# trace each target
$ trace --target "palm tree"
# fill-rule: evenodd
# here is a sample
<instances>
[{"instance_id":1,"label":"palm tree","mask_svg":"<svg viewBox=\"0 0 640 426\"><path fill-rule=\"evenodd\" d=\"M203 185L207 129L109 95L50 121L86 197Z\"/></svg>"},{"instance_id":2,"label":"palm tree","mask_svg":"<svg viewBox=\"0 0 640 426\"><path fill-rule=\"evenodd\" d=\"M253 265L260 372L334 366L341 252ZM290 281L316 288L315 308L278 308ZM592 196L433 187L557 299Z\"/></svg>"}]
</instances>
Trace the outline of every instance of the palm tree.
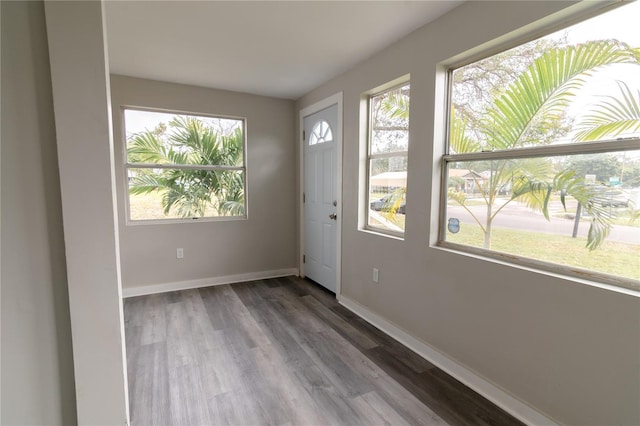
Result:
<instances>
[{"instance_id":1,"label":"palm tree","mask_svg":"<svg viewBox=\"0 0 640 426\"><path fill-rule=\"evenodd\" d=\"M175 116L169 123L168 128L163 127L155 131L146 131L134 134L129 139L127 143L128 162L132 164L151 164L160 166L156 168L138 169L136 174L131 178L129 189L131 194L145 194L157 191L162 194L162 205L165 215L174 210L180 217L203 217L211 207L220 215L244 215L244 178L242 170L237 169L243 165L243 138L242 129L237 127L232 132L225 134L217 131L198 118L186 116ZM206 166L222 166L213 168Z\"/></svg>"},{"instance_id":2,"label":"palm tree","mask_svg":"<svg viewBox=\"0 0 640 426\"><path fill-rule=\"evenodd\" d=\"M590 114L585 117L580 127L580 131L576 136L576 140L583 141L589 141L616 136L625 132L640 132L640 90L635 94L631 91L626 83L617 81L621 93L621 97L610 96L606 97L607 100L598 104Z\"/></svg>"},{"instance_id":3,"label":"palm tree","mask_svg":"<svg viewBox=\"0 0 640 426\"><path fill-rule=\"evenodd\" d=\"M532 131L533 123L551 122L563 112L573 97L586 83L586 78L598 69L616 63L632 63L640 65L638 54L623 43L611 40L606 40L546 50L500 95L490 105L480 124L480 135L478 139L467 136L465 123L456 117L454 108L451 115L450 142L451 150L456 154L482 151L505 150L535 146L539 143ZM539 158L491 161L490 175L484 182L476 181L486 205L486 219L482 221L468 209L466 193L450 188L448 196L470 212L484 233L484 248L490 248L492 223L496 216L506 205L515 200L521 201L530 207L541 211L549 219L548 205L552 192L559 191L564 206L566 196L572 196L580 202L593 217L588 236L587 248L595 249L604 241L611 228L611 213L589 202L594 195L587 184L571 170L556 171L552 163ZM613 119L602 112L607 109L607 104L595 109L591 118L590 132L585 130L579 136L591 135L602 136L625 125L606 127ZM505 203L497 207L496 202L499 193L510 186L512 195ZM623 113L629 112L628 108L622 108ZM628 96L620 102L629 101Z\"/></svg>"}]
</instances>

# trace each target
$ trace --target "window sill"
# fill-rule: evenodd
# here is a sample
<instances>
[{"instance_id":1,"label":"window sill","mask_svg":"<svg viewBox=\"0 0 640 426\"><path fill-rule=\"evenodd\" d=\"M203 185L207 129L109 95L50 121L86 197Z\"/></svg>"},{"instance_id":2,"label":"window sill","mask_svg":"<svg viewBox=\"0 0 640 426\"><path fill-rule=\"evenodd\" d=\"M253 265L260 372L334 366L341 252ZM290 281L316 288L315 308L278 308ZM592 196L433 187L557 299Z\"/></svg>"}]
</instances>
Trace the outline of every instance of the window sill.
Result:
<instances>
[{"instance_id":1,"label":"window sill","mask_svg":"<svg viewBox=\"0 0 640 426\"><path fill-rule=\"evenodd\" d=\"M194 223L213 222L239 221L248 220L248 216L243 216L219 217L210 217L186 219L163 219L141 220L132 220L126 219L125 225L128 227L131 226L163 225Z\"/></svg>"},{"instance_id":2,"label":"window sill","mask_svg":"<svg viewBox=\"0 0 640 426\"><path fill-rule=\"evenodd\" d=\"M358 230L358 231L377 236L384 237L399 241L404 241L404 234L391 232L392 231L385 231L378 228L366 227Z\"/></svg>"},{"instance_id":3,"label":"window sill","mask_svg":"<svg viewBox=\"0 0 640 426\"><path fill-rule=\"evenodd\" d=\"M503 253L471 247L453 243L439 241L431 245L431 248L442 251L494 263L569 281L636 297L640 297L640 282L631 279L627 279L579 268L553 264Z\"/></svg>"}]
</instances>

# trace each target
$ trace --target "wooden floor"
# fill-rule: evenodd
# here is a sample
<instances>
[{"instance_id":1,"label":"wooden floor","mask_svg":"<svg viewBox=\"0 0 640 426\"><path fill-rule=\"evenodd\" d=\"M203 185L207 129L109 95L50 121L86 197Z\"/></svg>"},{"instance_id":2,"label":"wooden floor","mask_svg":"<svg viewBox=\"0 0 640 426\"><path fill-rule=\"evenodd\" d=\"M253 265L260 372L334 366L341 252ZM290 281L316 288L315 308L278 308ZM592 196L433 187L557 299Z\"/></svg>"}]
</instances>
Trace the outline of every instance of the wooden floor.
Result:
<instances>
[{"instance_id":1,"label":"wooden floor","mask_svg":"<svg viewBox=\"0 0 640 426\"><path fill-rule=\"evenodd\" d=\"M129 298L124 305L131 420L133 425L395 425L490 425L521 424L517 420L338 304L333 294L307 280L289 277Z\"/></svg>"}]
</instances>

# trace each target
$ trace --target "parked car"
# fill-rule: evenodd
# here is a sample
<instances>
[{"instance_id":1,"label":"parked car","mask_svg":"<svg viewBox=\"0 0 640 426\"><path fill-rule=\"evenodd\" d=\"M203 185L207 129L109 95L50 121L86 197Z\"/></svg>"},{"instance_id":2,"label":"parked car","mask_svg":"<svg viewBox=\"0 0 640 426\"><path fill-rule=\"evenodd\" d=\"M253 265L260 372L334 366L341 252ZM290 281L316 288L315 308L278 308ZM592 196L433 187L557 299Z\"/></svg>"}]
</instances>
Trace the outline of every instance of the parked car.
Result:
<instances>
[{"instance_id":1,"label":"parked car","mask_svg":"<svg viewBox=\"0 0 640 426\"><path fill-rule=\"evenodd\" d=\"M370 202L370 206L371 210L378 211L383 211L387 212L391 211L395 203L394 194L388 194L378 199L374 200ZM405 214L406 208L406 202L403 200L397 208L396 213L401 214Z\"/></svg>"},{"instance_id":2,"label":"parked car","mask_svg":"<svg viewBox=\"0 0 640 426\"><path fill-rule=\"evenodd\" d=\"M377 211L381 211L385 205L389 204L391 198L391 194L382 197L378 199L376 199L370 202L370 208L373 210Z\"/></svg>"},{"instance_id":3,"label":"parked car","mask_svg":"<svg viewBox=\"0 0 640 426\"><path fill-rule=\"evenodd\" d=\"M624 191L617 189L606 188L602 190L599 190L596 196L592 198L592 201L604 207L628 207L630 198L628 194Z\"/></svg>"}]
</instances>

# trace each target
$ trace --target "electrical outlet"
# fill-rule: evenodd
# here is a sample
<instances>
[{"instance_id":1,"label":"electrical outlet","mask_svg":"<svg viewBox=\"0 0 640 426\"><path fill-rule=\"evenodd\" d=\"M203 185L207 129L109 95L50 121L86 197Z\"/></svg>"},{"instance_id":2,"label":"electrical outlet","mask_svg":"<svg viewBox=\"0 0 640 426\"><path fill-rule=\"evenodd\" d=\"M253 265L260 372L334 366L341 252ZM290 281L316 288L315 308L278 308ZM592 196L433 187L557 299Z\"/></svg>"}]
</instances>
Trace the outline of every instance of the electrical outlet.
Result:
<instances>
[{"instance_id":1,"label":"electrical outlet","mask_svg":"<svg viewBox=\"0 0 640 426\"><path fill-rule=\"evenodd\" d=\"M184 257L184 252L183 248L177 248L176 255L177 259L183 259Z\"/></svg>"},{"instance_id":2,"label":"electrical outlet","mask_svg":"<svg viewBox=\"0 0 640 426\"><path fill-rule=\"evenodd\" d=\"M377 268L373 268L373 276L372 278L374 283L378 283L379 281L379 269Z\"/></svg>"}]
</instances>

